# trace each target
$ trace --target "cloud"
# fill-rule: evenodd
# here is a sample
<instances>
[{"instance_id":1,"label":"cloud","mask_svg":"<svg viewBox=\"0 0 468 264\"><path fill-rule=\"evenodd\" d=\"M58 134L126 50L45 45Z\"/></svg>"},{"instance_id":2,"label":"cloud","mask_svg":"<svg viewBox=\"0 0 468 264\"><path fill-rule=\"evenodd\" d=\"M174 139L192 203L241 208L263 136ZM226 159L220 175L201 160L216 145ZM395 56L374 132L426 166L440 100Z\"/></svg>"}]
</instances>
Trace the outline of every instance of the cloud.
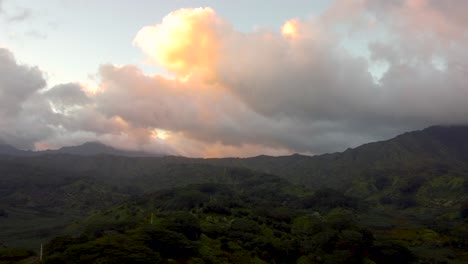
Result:
<instances>
[{"instance_id":1,"label":"cloud","mask_svg":"<svg viewBox=\"0 0 468 264\"><path fill-rule=\"evenodd\" d=\"M218 41L224 28L229 28L228 24L217 16L213 9L209 8L196 8L194 9L182 9L172 12L163 19L162 23L152 26L147 26L141 29L136 36L134 41L134 45L139 46L150 58L154 62L161 65L170 72L181 78L186 78L191 75L199 72L206 75L211 75L219 54L220 45Z\"/></svg>"},{"instance_id":2,"label":"cloud","mask_svg":"<svg viewBox=\"0 0 468 264\"><path fill-rule=\"evenodd\" d=\"M2 140L23 148L32 148L35 141L42 139L49 132L41 115L48 113L47 108L38 93L46 84L41 71L36 67L31 67L23 65L19 65L10 51L5 49L0 49L0 137Z\"/></svg>"},{"instance_id":3,"label":"cloud","mask_svg":"<svg viewBox=\"0 0 468 264\"><path fill-rule=\"evenodd\" d=\"M30 37L36 39L43 40L47 38L47 34L44 33L37 30L32 29L32 30L27 31L25 34Z\"/></svg>"},{"instance_id":4,"label":"cloud","mask_svg":"<svg viewBox=\"0 0 468 264\"><path fill-rule=\"evenodd\" d=\"M9 17L8 18L8 22L22 22L27 20L31 18L32 17L32 13L31 9L26 8L22 8L19 13L16 14Z\"/></svg>"},{"instance_id":5,"label":"cloud","mask_svg":"<svg viewBox=\"0 0 468 264\"><path fill-rule=\"evenodd\" d=\"M6 11L5 6L6 1L2 0L0 0L0 15L5 17L5 20L10 23L14 23L23 22L32 18L33 17L33 13L32 9L28 8L20 7L17 6L15 12L11 12L9 7Z\"/></svg>"},{"instance_id":6,"label":"cloud","mask_svg":"<svg viewBox=\"0 0 468 264\"><path fill-rule=\"evenodd\" d=\"M75 106L80 106L85 105L91 102L91 100L84 91L80 84L72 83L62 84L55 86L48 90L42 94L52 103L54 107L57 107L63 109Z\"/></svg>"},{"instance_id":7,"label":"cloud","mask_svg":"<svg viewBox=\"0 0 468 264\"><path fill-rule=\"evenodd\" d=\"M26 142L42 148L55 147L91 140L100 140L118 147L193 156L245 156L261 154L281 155L297 152L314 154L341 150L371 141L384 139L403 132L435 124L453 124L468 123L467 87L468 58L464 49L468 43L466 19L452 1L412 0L387 1L343 0L334 2L322 15L308 19L292 18L277 30L261 29L250 32L240 32L210 8L181 9L168 14L160 23L144 27L136 34L133 44L141 49L150 62L167 71L166 75L148 75L134 65L102 65L97 74L99 81L95 90L78 83L62 84L43 91L45 84L39 69L17 64L8 52L1 58L11 68L0 66L1 82L11 81L12 85L0 87L1 114L7 117L9 130L0 133L7 140L19 135L15 142ZM44 129L32 135L17 132L38 123ZM377 82L372 73L378 62L387 65Z\"/></svg>"},{"instance_id":8,"label":"cloud","mask_svg":"<svg viewBox=\"0 0 468 264\"><path fill-rule=\"evenodd\" d=\"M12 53L5 49L0 49L0 75L1 73L0 84L1 89L0 98L0 105L2 106L0 110L0 116L4 118L10 115L18 114L22 109L23 104L32 94L45 87L46 84L41 72L38 68L18 65Z\"/></svg>"},{"instance_id":9,"label":"cloud","mask_svg":"<svg viewBox=\"0 0 468 264\"><path fill-rule=\"evenodd\" d=\"M294 151L320 152L341 149L371 140L380 139L402 131L440 123L464 123L468 121L464 116L468 108L461 98L466 97L467 89L462 86L466 78L452 70L452 59L460 58L461 50L444 46L447 41L453 42L455 47L465 43L462 16L458 19L451 18L452 9L435 1L338 1L319 18L306 20L294 19L287 21L283 27L283 36L267 30L246 33L237 31L210 9L185 9L171 13L162 23L139 31L135 41L152 60L172 72L171 63L179 63L189 70L182 73L184 78L200 68L209 73L209 81L203 84L229 95L230 104L244 109L245 116L240 117L238 112L221 109L235 124L225 131L218 126L196 134L194 127L183 133L207 141L211 139L227 144L238 145L257 140L263 145L276 147L283 146ZM355 34L383 30L385 36L367 39L370 57L357 57L341 46L343 39L349 36L338 28L344 23L348 24L349 34ZM181 38L187 44L177 46L169 61L161 60L152 51L157 53L160 47L158 39L164 39L162 51L167 43L178 43ZM386 61L390 67L376 84L369 70L373 61ZM211 59L209 64L192 58L191 54L202 54ZM203 50L199 36L211 36L204 42L206 46L216 48ZM439 58L448 67L443 70L432 63ZM431 37L437 45L429 47L424 40ZM195 87L200 96L208 88ZM185 21L186 16L190 18L189 27L185 22L173 23L180 20ZM174 24L191 30L184 32L178 27L172 28ZM197 79L198 75L184 80L188 83ZM250 135L262 135L257 139L250 141ZM261 130L249 123L261 123ZM384 17L383 22L377 21L373 17ZM222 124L222 117L216 117L217 123Z\"/></svg>"}]
</instances>

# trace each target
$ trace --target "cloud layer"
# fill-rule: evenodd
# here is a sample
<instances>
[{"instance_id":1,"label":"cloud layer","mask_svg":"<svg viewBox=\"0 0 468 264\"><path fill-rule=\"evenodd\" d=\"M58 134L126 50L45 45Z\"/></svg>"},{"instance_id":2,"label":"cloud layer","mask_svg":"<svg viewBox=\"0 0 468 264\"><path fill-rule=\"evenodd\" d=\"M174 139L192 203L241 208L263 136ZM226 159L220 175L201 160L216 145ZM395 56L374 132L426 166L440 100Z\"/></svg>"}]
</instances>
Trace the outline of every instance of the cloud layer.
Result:
<instances>
[{"instance_id":1,"label":"cloud layer","mask_svg":"<svg viewBox=\"0 0 468 264\"><path fill-rule=\"evenodd\" d=\"M97 140L119 147L191 156L248 156L262 154L280 155L298 152L311 154L343 150L370 141L383 139L402 132L435 124L468 124L467 86L468 60L464 47L468 44L468 20L460 10L467 10L460 1L412 0L387 1L344 0L336 2L320 16L306 20L293 18L280 29L240 32L210 8L180 9L166 16L160 23L142 28L136 35L133 44L141 48L151 62L167 71L167 75L147 75L135 66L102 65L98 71L99 85L93 88L75 82L47 88L40 69L18 64L9 50L0 50L0 138L19 147L46 148Z\"/></svg>"}]
</instances>

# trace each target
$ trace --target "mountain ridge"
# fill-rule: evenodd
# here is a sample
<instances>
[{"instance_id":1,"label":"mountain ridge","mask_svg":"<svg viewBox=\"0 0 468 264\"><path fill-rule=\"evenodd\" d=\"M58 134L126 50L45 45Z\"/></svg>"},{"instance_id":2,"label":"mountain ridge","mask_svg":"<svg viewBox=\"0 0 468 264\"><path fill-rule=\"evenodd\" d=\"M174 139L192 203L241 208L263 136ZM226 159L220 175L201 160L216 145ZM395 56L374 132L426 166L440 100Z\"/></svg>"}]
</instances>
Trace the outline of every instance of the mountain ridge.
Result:
<instances>
[{"instance_id":1,"label":"mountain ridge","mask_svg":"<svg viewBox=\"0 0 468 264\"><path fill-rule=\"evenodd\" d=\"M330 187L344 189L356 178L371 172L375 174L381 171L392 171L399 173L404 170L408 172L417 171L430 166L432 170L456 169L460 171L468 171L468 126L432 126L422 130L407 132L387 140L369 143L345 151L311 156L296 154L278 157L262 155L249 158L191 158L176 156L159 156L136 152L124 152L99 143L89 143L76 147L66 147L58 150L33 153L24 151L16 156L35 158L24 162L33 162L40 166L56 166L54 159L71 168L76 168L81 171L80 166L96 172L98 174L113 175L112 177L129 174L137 176L137 172L132 169L135 163L140 164L140 174L146 174L157 169L162 164L196 164L203 163L226 167L243 167L257 171L278 175L298 184L302 184L310 188ZM95 159L90 160L61 156L65 154L83 156L83 157L100 155L100 163L95 163ZM43 154L52 154L55 158L42 159ZM125 157L141 158L137 160L126 160ZM102 167L107 167L108 171L102 171ZM103 156L114 156L116 158L108 158Z\"/></svg>"},{"instance_id":2,"label":"mountain ridge","mask_svg":"<svg viewBox=\"0 0 468 264\"><path fill-rule=\"evenodd\" d=\"M115 148L97 141L90 141L79 145L73 146L67 146L54 150L43 150L39 151L23 150L18 149L10 145L6 144L0 144L0 155L6 155L24 157L29 157L45 155L68 154L82 156L109 155L129 157L159 157L164 156L164 154L158 153L153 153L138 151L131 151L120 149Z\"/></svg>"},{"instance_id":3,"label":"mountain ridge","mask_svg":"<svg viewBox=\"0 0 468 264\"><path fill-rule=\"evenodd\" d=\"M387 140L367 143L355 148L350 148L342 152L329 153L314 156L294 155L276 157L260 156L243 159L228 158L224 159L211 159L215 163L236 166L241 166L260 171L284 176L296 183L303 184L312 188L317 178L324 181L318 184L336 188L338 186L344 187L351 183L352 178L367 170L384 170L388 168L403 168L416 169L424 167L429 164L452 167L458 167L464 170L468 170L468 126L432 126L422 130L407 132ZM452 134L457 135L457 144L453 144L450 138Z\"/></svg>"}]
</instances>

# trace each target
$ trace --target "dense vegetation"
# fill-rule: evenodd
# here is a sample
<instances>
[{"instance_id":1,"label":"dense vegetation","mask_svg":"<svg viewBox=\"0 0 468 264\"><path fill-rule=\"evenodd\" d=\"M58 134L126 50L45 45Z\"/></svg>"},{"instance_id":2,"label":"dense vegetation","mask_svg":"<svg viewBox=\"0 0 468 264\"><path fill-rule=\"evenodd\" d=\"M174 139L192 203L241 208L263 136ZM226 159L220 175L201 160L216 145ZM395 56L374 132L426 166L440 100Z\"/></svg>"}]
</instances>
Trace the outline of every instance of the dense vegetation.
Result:
<instances>
[{"instance_id":1,"label":"dense vegetation","mask_svg":"<svg viewBox=\"0 0 468 264\"><path fill-rule=\"evenodd\" d=\"M56 237L46 247L46 263L115 263L116 261L138 263L324 263L359 263L375 261L379 263L406 263L416 258L403 244L388 238L376 239L372 232L357 222L356 212L366 210L366 205L360 200L329 189L323 189L313 193L289 183L275 176L255 173L247 170L232 169L228 171L228 184L205 183L161 191L139 197L94 215L80 225L83 229L79 237Z\"/></svg>"},{"instance_id":2,"label":"dense vegetation","mask_svg":"<svg viewBox=\"0 0 468 264\"><path fill-rule=\"evenodd\" d=\"M14 263L21 259L34 259L41 243L45 244L45 260L49 263L311 263L466 263L468 259L468 127L433 127L422 131L407 133L388 141L373 143L343 152L312 157L297 155L282 157L261 156L247 159L190 159L178 157L153 158L149 157L135 158L108 155L82 156L59 154L21 157L8 155L0 157L0 263Z\"/></svg>"}]
</instances>

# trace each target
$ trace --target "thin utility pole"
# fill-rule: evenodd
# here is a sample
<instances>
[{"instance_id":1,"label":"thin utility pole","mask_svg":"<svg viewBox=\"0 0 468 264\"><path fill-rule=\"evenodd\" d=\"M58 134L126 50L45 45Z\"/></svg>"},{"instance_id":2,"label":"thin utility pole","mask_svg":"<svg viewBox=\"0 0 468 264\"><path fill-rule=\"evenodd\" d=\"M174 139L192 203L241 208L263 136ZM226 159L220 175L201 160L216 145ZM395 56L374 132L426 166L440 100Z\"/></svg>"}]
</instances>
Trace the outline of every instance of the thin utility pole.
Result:
<instances>
[{"instance_id":1,"label":"thin utility pole","mask_svg":"<svg viewBox=\"0 0 468 264\"><path fill-rule=\"evenodd\" d=\"M40 254L39 259L42 264L43 254L43 245L41 242L40 250Z\"/></svg>"}]
</instances>

